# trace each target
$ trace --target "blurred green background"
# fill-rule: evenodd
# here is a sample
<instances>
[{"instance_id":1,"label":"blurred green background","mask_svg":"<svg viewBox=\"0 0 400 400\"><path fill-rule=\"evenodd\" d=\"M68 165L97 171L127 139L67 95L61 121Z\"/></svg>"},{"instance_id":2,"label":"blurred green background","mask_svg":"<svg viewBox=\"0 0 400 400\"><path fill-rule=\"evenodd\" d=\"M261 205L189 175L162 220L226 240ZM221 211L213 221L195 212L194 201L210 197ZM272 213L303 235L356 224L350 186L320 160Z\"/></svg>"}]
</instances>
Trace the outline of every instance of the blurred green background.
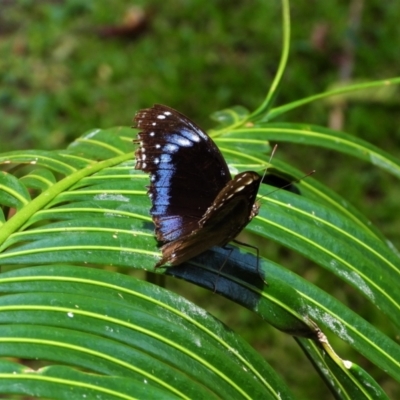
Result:
<instances>
[{"instance_id":1,"label":"blurred green background","mask_svg":"<svg viewBox=\"0 0 400 400\"><path fill-rule=\"evenodd\" d=\"M89 129L131 124L135 112L154 103L166 104L184 113L205 128L214 126L209 117L212 112L234 105L243 105L252 110L260 104L275 74L281 51L281 1L175 0L166 1L90 0L0 0L0 151L34 148L50 149L61 148ZM370 81L398 76L400 71L400 2L379 0L323 1L298 0L291 4L291 53L276 105L297 100L346 82ZM396 247L400 249L400 189L397 181L375 167L326 150L281 143L275 157L281 158L307 172L316 168L314 177L336 190L368 216ZM337 128L369 141L400 158L400 89L390 88L311 104L282 116L280 120L318 124ZM281 372L300 398L330 398L322 384L316 384L312 369L291 338L273 330L250 314L213 294L190 288L190 298L208 309L243 335ZM271 257L322 287L386 332L391 332L389 324L352 289L287 250L267 244ZM367 369L393 398L400 398L399 386L345 345L330 337L340 356L351 359ZM189 297L186 286L172 280L169 285Z\"/></svg>"}]
</instances>

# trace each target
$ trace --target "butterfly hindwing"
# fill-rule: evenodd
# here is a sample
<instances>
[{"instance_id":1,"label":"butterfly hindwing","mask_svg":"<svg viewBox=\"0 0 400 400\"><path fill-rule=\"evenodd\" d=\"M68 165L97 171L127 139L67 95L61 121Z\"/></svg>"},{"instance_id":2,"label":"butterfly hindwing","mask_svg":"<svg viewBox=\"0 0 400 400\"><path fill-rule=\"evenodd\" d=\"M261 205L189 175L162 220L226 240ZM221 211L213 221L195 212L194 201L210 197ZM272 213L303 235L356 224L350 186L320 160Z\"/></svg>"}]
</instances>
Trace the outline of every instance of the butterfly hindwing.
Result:
<instances>
[{"instance_id":1,"label":"butterfly hindwing","mask_svg":"<svg viewBox=\"0 0 400 400\"><path fill-rule=\"evenodd\" d=\"M237 175L222 189L217 197L207 210L202 219L199 221L198 228L189 234L174 241L166 244L162 248L163 256L156 266L160 266L167 262L173 265L177 265L199 254L213 246L224 246L236 237L246 225L250 222L252 218L258 214L259 204L255 201L261 178L256 172L248 171Z\"/></svg>"}]
</instances>

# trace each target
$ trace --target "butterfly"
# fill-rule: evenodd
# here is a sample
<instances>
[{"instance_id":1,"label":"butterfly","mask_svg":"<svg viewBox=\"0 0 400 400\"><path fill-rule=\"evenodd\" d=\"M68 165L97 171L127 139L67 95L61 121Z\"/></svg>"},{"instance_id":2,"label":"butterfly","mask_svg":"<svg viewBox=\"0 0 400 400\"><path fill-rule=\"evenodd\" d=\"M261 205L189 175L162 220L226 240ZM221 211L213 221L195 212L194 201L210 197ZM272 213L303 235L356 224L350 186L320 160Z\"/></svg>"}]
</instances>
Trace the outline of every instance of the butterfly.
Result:
<instances>
[{"instance_id":1,"label":"butterfly","mask_svg":"<svg viewBox=\"0 0 400 400\"><path fill-rule=\"evenodd\" d=\"M162 243L162 258L156 263L155 268L168 264L172 266L180 264L204 252L214 246L224 246L235 238L242 230L258 213L260 205L255 199L262 179L255 171L248 171L237 174L232 180L227 164L217 146L205 132L186 116L167 106L157 104L152 107L138 111L134 119L134 127L140 130L135 141L139 146L135 153L136 162L135 169L150 173L150 184L148 191L152 204L150 211L155 227L156 239Z\"/></svg>"}]
</instances>

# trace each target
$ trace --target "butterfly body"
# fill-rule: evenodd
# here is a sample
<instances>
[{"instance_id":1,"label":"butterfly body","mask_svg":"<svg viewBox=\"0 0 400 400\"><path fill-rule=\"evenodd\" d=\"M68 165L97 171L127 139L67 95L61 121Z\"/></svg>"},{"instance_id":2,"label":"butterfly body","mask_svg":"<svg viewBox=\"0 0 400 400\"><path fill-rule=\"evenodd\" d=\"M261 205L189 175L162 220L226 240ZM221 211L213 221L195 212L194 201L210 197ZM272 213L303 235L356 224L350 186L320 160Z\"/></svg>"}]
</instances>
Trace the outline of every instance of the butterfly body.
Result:
<instances>
[{"instance_id":1,"label":"butterfly body","mask_svg":"<svg viewBox=\"0 0 400 400\"><path fill-rule=\"evenodd\" d=\"M223 246L236 237L258 212L259 206L255 201L261 178L256 172L249 171L238 174L232 179L227 165L221 153L210 137L195 124L182 114L168 107L161 105L155 105L151 108L139 111L135 118L135 126L141 130L136 141L140 145L136 151L136 168L150 174L150 184L148 193L152 202L150 213L154 221L157 240L164 244L161 248L162 258L157 262L156 268L165 264L178 265L214 246Z\"/></svg>"}]
</instances>

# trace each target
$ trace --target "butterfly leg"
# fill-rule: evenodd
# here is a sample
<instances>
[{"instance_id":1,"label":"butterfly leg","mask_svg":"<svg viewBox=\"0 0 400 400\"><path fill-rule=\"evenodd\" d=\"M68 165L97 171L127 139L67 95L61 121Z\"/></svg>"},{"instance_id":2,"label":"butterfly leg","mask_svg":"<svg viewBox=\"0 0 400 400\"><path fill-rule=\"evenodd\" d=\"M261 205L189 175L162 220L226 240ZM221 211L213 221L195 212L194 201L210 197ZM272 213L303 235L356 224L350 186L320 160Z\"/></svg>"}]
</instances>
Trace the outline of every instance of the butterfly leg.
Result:
<instances>
[{"instance_id":1,"label":"butterfly leg","mask_svg":"<svg viewBox=\"0 0 400 400\"><path fill-rule=\"evenodd\" d=\"M234 238L233 242L242 246L248 247L254 249L256 252L257 258L257 262L256 266L257 272L262 282L267 286L269 285L267 281L264 278L260 271L259 264L259 251L258 247L251 245L247 243L242 242L235 239Z\"/></svg>"},{"instance_id":2,"label":"butterfly leg","mask_svg":"<svg viewBox=\"0 0 400 400\"><path fill-rule=\"evenodd\" d=\"M216 293L218 280L219 280L220 274L226 263L229 260L230 256L234 249L224 246L221 247L225 250L228 250L229 252L227 256L221 266L218 270L217 273L217 277L215 281L213 284L214 288L213 293Z\"/></svg>"}]
</instances>

